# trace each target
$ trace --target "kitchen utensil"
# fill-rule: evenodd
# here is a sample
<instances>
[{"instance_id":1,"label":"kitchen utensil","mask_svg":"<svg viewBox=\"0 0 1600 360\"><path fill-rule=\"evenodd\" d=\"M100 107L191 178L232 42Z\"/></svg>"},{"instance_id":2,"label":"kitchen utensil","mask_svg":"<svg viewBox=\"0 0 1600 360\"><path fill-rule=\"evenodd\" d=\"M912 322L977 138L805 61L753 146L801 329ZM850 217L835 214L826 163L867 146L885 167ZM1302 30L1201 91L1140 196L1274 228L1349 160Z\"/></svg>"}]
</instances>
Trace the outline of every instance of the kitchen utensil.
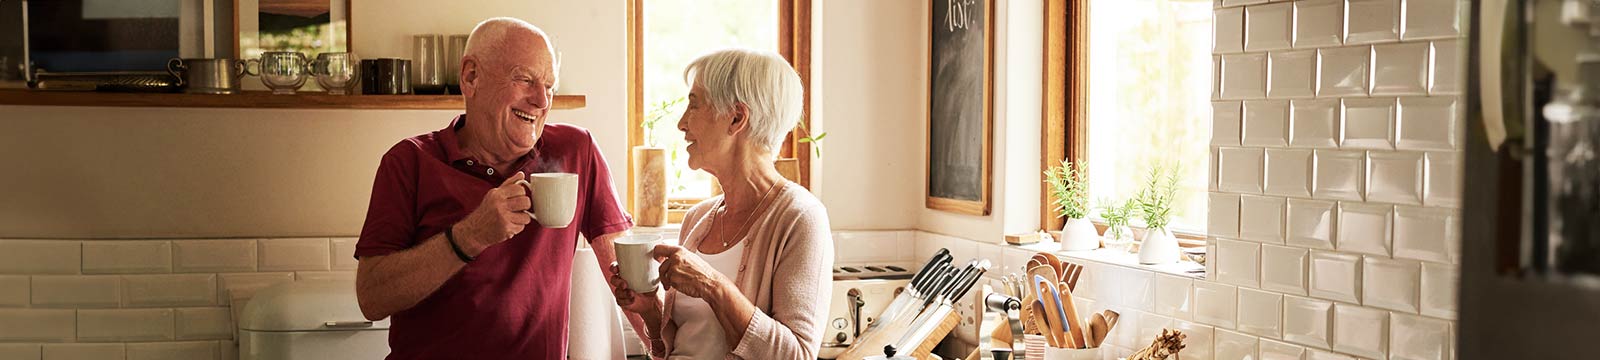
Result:
<instances>
[{"instance_id":1,"label":"kitchen utensil","mask_svg":"<svg viewBox=\"0 0 1600 360\"><path fill-rule=\"evenodd\" d=\"M1062 297L1063 314L1068 322L1069 328L1069 335L1075 344L1079 345L1079 348L1085 348L1087 343L1085 336L1085 328L1077 311L1072 293L1065 282L1059 282L1058 289L1061 299Z\"/></svg>"},{"instance_id":2,"label":"kitchen utensil","mask_svg":"<svg viewBox=\"0 0 1600 360\"><path fill-rule=\"evenodd\" d=\"M952 281L948 283L934 298L936 302L917 317L903 337L884 347L886 355L908 350L914 355L926 353L961 321L959 314L952 317L954 304L965 296L991 265L987 259L971 263Z\"/></svg>"},{"instance_id":3,"label":"kitchen utensil","mask_svg":"<svg viewBox=\"0 0 1600 360\"><path fill-rule=\"evenodd\" d=\"M1070 338L1064 335L1071 329L1065 328L1069 324L1063 313L1060 295L1055 288L1055 283L1041 275L1034 275L1032 287L1039 293L1035 294L1043 304L1049 321L1049 327L1050 333L1046 335L1057 339L1058 347L1075 347Z\"/></svg>"},{"instance_id":4,"label":"kitchen utensil","mask_svg":"<svg viewBox=\"0 0 1600 360\"><path fill-rule=\"evenodd\" d=\"M357 61L354 54L345 52L327 52L319 54L309 67L309 72L315 79L318 85L327 91L331 95L344 95L349 93L359 80Z\"/></svg>"},{"instance_id":5,"label":"kitchen utensil","mask_svg":"<svg viewBox=\"0 0 1600 360\"><path fill-rule=\"evenodd\" d=\"M259 62L261 82L276 94L283 95L294 94L296 90L303 86L307 78L309 61L304 53L292 51L265 52L259 60L249 60L253 62Z\"/></svg>"},{"instance_id":6,"label":"kitchen utensil","mask_svg":"<svg viewBox=\"0 0 1600 360\"><path fill-rule=\"evenodd\" d=\"M1105 319L1106 319L1108 326L1107 325L1108 330L1116 325L1119 317L1119 313L1108 309L1103 311Z\"/></svg>"},{"instance_id":7,"label":"kitchen utensil","mask_svg":"<svg viewBox=\"0 0 1600 360\"><path fill-rule=\"evenodd\" d=\"M1047 334L1052 327L1051 327L1045 306L1041 300L1035 300L1030 303L1029 322L1040 334L1044 336L1047 342L1052 346L1060 346L1057 343L1057 337Z\"/></svg>"},{"instance_id":8,"label":"kitchen utensil","mask_svg":"<svg viewBox=\"0 0 1600 360\"><path fill-rule=\"evenodd\" d=\"M433 95L445 93L445 79L443 75L445 67L441 61L445 58L444 39L443 35L437 34L424 34L413 36L413 61L411 70L409 74L414 94L424 94Z\"/></svg>"},{"instance_id":9,"label":"kitchen utensil","mask_svg":"<svg viewBox=\"0 0 1600 360\"><path fill-rule=\"evenodd\" d=\"M840 353L839 358L846 359L858 359L870 355L881 354L883 347L898 339L912 329L912 326L924 311L924 300L935 296L938 291L954 278L958 270L948 264L952 259L947 249L940 249L913 278L912 283L886 307L877 320L858 336L844 352Z\"/></svg>"},{"instance_id":10,"label":"kitchen utensil","mask_svg":"<svg viewBox=\"0 0 1600 360\"><path fill-rule=\"evenodd\" d=\"M363 94L411 94L411 88L408 75L411 60L394 58L381 58L377 59L365 59L360 61L361 65L359 73L362 79L361 85Z\"/></svg>"},{"instance_id":11,"label":"kitchen utensil","mask_svg":"<svg viewBox=\"0 0 1600 360\"><path fill-rule=\"evenodd\" d=\"M1089 334L1087 341L1089 347L1100 347L1109 331L1109 325L1104 316L1100 313L1094 313L1088 322Z\"/></svg>"},{"instance_id":12,"label":"kitchen utensil","mask_svg":"<svg viewBox=\"0 0 1600 360\"><path fill-rule=\"evenodd\" d=\"M1066 267L1061 275L1061 280L1066 283L1069 288L1068 290L1074 290L1078 280L1083 270L1083 266L1073 263L1062 263Z\"/></svg>"},{"instance_id":13,"label":"kitchen utensil","mask_svg":"<svg viewBox=\"0 0 1600 360\"><path fill-rule=\"evenodd\" d=\"M168 72L179 79L179 85L184 87L185 93L198 94L233 94L239 92L240 81L244 75L256 75L248 69L246 62L227 58L174 58L168 61L167 68Z\"/></svg>"}]
</instances>

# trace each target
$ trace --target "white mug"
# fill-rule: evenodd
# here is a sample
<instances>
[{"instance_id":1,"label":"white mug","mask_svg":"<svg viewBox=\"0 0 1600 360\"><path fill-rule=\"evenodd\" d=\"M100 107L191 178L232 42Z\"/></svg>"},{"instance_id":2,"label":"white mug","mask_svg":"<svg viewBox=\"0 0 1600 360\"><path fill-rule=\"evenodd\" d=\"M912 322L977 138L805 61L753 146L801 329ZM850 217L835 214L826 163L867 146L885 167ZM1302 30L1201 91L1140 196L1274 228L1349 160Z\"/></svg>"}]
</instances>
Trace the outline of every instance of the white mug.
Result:
<instances>
[{"instance_id":1,"label":"white mug","mask_svg":"<svg viewBox=\"0 0 1600 360\"><path fill-rule=\"evenodd\" d=\"M659 262L653 257L653 249L663 241L660 235L650 234L632 234L614 240L614 248L618 264L620 275L627 283L630 290L639 293L649 293L655 291L659 284Z\"/></svg>"},{"instance_id":2,"label":"white mug","mask_svg":"<svg viewBox=\"0 0 1600 360\"><path fill-rule=\"evenodd\" d=\"M532 205L529 211L529 215L544 228L565 228L570 224L574 216L577 197L578 175L570 173L536 173L528 175L528 180L519 180L518 183L528 188L532 196Z\"/></svg>"}]
</instances>

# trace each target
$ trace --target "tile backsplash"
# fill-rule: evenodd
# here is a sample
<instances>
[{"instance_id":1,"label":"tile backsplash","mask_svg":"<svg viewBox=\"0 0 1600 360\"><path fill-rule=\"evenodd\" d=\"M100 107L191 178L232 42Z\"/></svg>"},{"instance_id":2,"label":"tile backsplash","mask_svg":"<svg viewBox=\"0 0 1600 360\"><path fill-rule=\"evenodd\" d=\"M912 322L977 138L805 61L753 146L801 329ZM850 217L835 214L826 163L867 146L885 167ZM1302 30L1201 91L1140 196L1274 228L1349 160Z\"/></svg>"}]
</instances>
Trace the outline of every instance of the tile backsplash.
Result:
<instances>
[{"instance_id":1,"label":"tile backsplash","mask_svg":"<svg viewBox=\"0 0 1600 360\"><path fill-rule=\"evenodd\" d=\"M1114 309L1123 317L1108 341L1114 357L1144 346L1162 326L1184 331L1189 337L1182 359L1454 359L1459 271L1462 127L1461 74L1462 3L1455 0L1218 0L1213 15L1214 93L1208 226L1209 254L1206 279L1194 279L1067 255L1087 266L1074 298L1094 309ZM1031 251L982 239L958 239L919 232L918 257L949 246L957 260L998 253L1003 264L1025 262Z\"/></svg>"},{"instance_id":2,"label":"tile backsplash","mask_svg":"<svg viewBox=\"0 0 1600 360\"><path fill-rule=\"evenodd\" d=\"M234 335L235 299L248 299L254 291L277 283L313 278L354 279L353 238L282 238L274 239L37 240L0 238L0 359L237 359Z\"/></svg>"}]
</instances>

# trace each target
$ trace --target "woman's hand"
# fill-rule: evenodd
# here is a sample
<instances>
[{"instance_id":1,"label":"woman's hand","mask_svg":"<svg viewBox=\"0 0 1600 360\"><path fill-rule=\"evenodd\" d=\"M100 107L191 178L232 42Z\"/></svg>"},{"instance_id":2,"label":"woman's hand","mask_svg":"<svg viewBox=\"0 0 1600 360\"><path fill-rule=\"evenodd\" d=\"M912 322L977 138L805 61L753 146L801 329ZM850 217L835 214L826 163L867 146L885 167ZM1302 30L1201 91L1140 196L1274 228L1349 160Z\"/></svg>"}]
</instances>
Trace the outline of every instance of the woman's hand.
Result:
<instances>
[{"instance_id":1,"label":"woman's hand","mask_svg":"<svg viewBox=\"0 0 1600 360\"><path fill-rule=\"evenodd\" d=\"M654 257L660 262L660 282L664 287L676 290L684 295L701 299L706 299L716 295L731 284L724 276L699 257L694 255L688 250L680 246L667 244L659 244L652 251Z\"/></svg>"},{"instance_id":2,"label":"woman's hand","mask_svg":"<svg viewBox=\"0 0 1600 360\"><path fill-rule=\"evenodd\" d=\"M611 262L610 267L610 274L608 281L618 305L627 311L649 317L660 316L663 302L662 300L663 294L660 290L644 294L635 292L629 288L627 282L621 278L618 262Z\"/></svg>"}]
</instances>

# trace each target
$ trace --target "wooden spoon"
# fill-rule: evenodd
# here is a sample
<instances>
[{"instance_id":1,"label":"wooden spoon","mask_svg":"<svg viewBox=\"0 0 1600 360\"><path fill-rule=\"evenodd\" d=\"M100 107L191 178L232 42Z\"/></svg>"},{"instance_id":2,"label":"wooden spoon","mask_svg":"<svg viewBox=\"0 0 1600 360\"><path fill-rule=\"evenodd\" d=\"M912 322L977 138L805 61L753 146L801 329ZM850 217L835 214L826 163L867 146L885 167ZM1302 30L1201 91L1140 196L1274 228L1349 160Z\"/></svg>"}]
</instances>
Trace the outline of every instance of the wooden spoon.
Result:
<instances>
[{"instance_id":1,"label":"wooden spoon","mask_svg":"<svg viewBox=\"0 0 1600 360\"><path fill-rule=\"evenodd\" d=\"M1030 321L1041 333L1051 347L1060 347L1057 341L1057 337L1051 334L1051 328L1046 309L1041 301L1035 300L1030 307L1032 316Z\"/></svg>"},{"instance_id":2,"label":"wooden spoon","mask_svg":"<svg viewBox=\"0 0 1600 360\"><path fill-rule=\"evenodd\" d=\"M1088 348L1087 338L1090 336L1076 309L1073 295L1065 282L1059 282L1058 286L1062 303L1062 310L1063 316L1067 318L1068 322L1067 326L1068 328L1069 343L1075 345L1074 348Z\"/></svg>"},{"instance_id":3,"label":"wooden spoon","mask_svg":"<svg viewBox=\"0 0 1600 360\"><path fill-rule=\"evenodd\" d=\"M1109 331L1109 325L1104 316L1100 313L1094 313L1088 321L1089 335L1087 340L1089 348L1096 348L1100 347Z\"/></svg>"},{"instance_id":4,"label":"wooden spoon","mask_svg":"<svg viewBox=\"0 0 1600 360\"><path fill-rule=\"evenodd\" d=\"M1105 320L1106 320L1108 330L1116 325L1118 320L1119 314L1116 312L1108 309L1103 311Z\"/></svg>"}]
</instances>

